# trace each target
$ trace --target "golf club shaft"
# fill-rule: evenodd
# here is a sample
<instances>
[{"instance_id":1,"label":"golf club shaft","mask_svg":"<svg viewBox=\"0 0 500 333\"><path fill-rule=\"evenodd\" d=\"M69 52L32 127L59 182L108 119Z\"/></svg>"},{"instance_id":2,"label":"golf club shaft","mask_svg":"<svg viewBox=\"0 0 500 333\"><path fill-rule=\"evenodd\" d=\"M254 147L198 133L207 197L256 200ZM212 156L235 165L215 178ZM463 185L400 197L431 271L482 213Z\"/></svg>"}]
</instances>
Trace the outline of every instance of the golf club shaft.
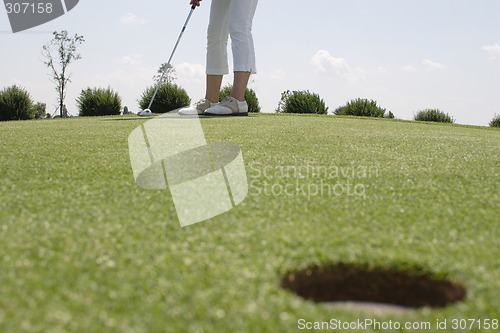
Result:
<instances>
[{"instance_id":1,"label":"golf club shaft","mask_svg":"<svg viewBox=\"0 0 500 333\"><path fill-rule=\"evenodd\" d=\"M153 95L151 99L149 104L148 109L151 109L151 107L156 96L160 86L167 71L170 66L170 64L177 48L189 22L194 11L196 7L197 6L193 5L186 20L179 36L167 63L163 70L162 74L157 84Z\"/></svg>"}]
</instances>

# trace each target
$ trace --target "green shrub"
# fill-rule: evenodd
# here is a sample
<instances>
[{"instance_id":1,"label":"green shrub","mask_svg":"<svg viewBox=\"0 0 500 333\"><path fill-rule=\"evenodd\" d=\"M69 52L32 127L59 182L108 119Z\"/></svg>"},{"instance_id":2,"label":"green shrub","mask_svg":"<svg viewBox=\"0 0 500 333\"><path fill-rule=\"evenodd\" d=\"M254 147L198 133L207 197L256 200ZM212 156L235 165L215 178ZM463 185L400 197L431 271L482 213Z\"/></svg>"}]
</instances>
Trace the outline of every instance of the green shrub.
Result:
<instances>
[{"instance_id":1,"label":"green shrub","mask_svg":"<svg viewBox=\"0 0 500 333\"><path fill-rule=\"evenodd\" d=\"M494 117L489 124L491 128L492 127L500 127L500 115L495 115Z\"/></svg>"},{"instance_id":2,"label":"green shrub","mask_svg":"<svg viewBox=\"0 0 500 333\"><path fill-rule=\"evenodd\" d=\"M281 99L276 110L277 113L296 113L319 114L327 114L328 108L318 94L307 91L289 91L289 90L282 93Z\"/></svg>"},{"instance_id":3,"label":"green shrub","mask_svg":"<svg viewBox=\"0 0 500 333\"><path fill-rule=\"evenodd\" d=\"M189 105L191 101L187 93L184 89L177 85L173 83L163 83L160 87L153 103L150 109L154 113L164 113L169 112L182 107ZM142 110L148 108L151 99L154 93L156 86L151 86L145 90L139 100L139 105Z\"/></svg>"},{"instance_id":4,"label":"green shrub","mask_svg":"<svg viewBox=\"0 0 500 333\"><path fill-rule=\"evenodd\" d=\"M255 113L257 113L261 111L261 107L260 106L259 101L254 90L252 89L247 88L245 92L245 100L247 101L248 107L248 112ZM220 92L219 97L219 101L221 101L226 97L230 95L232 90L232 85L228 83Z\"/></svg>"},{"instance_id":5,"label":"green shrub","mask_svg":"<svg viewBox=\"0 0 500 333\"><path fill-rule=\"evenodd\" d=\"M454 119L450 116L442 111L438 109L425 109L420 111L414 116L414 120L417 121L435 122L452 123L454 122Z\"/></svg>"},{"instance_id":6,"label":"green shrub","mask_svg":"<svg viewBox=\"0 0 500 333\"><path fill-rule=\"evenodd\" d=\"M389 111L386 115L386 109L382 108L378 106L376 101L372 100L358 98L350 101L345 105L338 108L334 111L334 115L345 115L367 117L379 117L394 118L394 115Z\"/></svg>"},{"instance_id":7,"label":"green shrub","mask_svg":"<svg viewBox=\"0 0 500 333\"><path fill-rule=\"evenodd\" d=\"M46 118L46 105L45 103L37 102L33 107L34 111L34 115L35 119L41 119Z\"/></svg>"},{"instance_id":8,"label":"green shrub","mask_svg":"<svg viewBox=\"0 0 500 333\"><path fill-rule=\"evenodd\" d=\"M22 88L15 85L8 88L4 88L0 93L0 121L13 120L22 120L33 119L35 111L33 108L33 102L29 93L23 88Z\"/></svg>"},{"instance_id":9,"label":"green shrub","mask_svg":"<svg viewBox=\"0 0 500 333\"><path fill-rule=\"evenodd\" d=\"M79 116L96 116L115 115L119 115L121 110L121 99L118 94L108 87L107 89L101 88L89 88L82 90L79 98L77 98L77 105L79 109Z\"/></svg>"}]
</instances>

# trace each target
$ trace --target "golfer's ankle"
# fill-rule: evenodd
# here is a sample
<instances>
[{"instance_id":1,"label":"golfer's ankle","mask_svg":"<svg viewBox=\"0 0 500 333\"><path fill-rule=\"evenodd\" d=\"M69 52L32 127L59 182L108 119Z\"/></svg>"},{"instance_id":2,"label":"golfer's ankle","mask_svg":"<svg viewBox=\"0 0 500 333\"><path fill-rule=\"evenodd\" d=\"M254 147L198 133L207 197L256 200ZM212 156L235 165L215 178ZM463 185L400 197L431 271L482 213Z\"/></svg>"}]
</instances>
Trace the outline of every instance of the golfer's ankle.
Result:
<instances>
[{"instance_id":1,"label":"golfer's ankle","mask_svg":"<svg viewBox=\"0 0 500 333\"><path fill-rule=\"evenodd\" d=\"M212 96L207 96L204 98L210 102L210 103L215 104L219 102L218 100L218 96L217 98L213 98Z\"/></svg>"},{"instance_id":2,"label":"golfer's ankle","mask_svg":"<svg viewBox=\"0 0 500 333\"><path fill-rule=\"evenodd\" d=\"M232 97L239 101L240 102L244 102L245 100L244 94L243 96L234 94L232 94L231 97Z\"/></svg>"}]
</instances>

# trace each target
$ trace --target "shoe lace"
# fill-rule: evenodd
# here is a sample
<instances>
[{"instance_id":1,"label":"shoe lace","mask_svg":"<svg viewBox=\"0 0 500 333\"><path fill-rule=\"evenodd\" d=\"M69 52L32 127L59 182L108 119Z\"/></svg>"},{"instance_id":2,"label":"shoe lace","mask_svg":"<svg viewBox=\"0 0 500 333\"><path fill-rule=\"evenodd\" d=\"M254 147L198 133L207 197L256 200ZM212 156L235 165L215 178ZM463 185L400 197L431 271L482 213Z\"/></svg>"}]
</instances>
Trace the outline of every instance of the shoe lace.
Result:
<instances>
[{"instance_id":1,"label":"shoe lace","mask_svg":"<svg viewBox=\"0 0 500 333\"><path fill-rule=\"evenodd\" d=\"M226 96L221 102L221 104L228 104L232 102L234 98L230 96Z\"/></svg>"},{"instance_id":2,"label":"shoe lace","mask_svg":"<svg viewBox=\"0 0 500 333\"><path fill-rule=\"evenodd\" d=\"M205 99L201 99L197 102L196 102L194 106L198 106L205 103L207 101Z\"/></svg>"}]
</instances>

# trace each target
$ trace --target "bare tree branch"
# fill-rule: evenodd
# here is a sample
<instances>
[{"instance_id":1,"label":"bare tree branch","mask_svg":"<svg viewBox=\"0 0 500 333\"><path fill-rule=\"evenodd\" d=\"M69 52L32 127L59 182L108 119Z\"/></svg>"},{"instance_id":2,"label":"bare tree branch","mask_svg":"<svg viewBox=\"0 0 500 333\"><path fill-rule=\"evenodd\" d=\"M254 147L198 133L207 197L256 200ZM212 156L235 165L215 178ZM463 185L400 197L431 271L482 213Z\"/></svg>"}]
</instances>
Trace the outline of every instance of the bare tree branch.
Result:
<instances>
[{"instance_id":1,"label":"bare tree branch","mask_svg":"<svg viewBox=\"0 0 500 333\"><path fill-rule=\"evenodd\" d=\"M76 34L72 37L69 36L67 31L63 31L59 32L53 31L53 39L48 43L42 47L42 56L46 59L43 62L50 70L52 78L51 80L55 85L55 89L58 94L58 101L61 118L63 115L63 109L67 86L71 81L71 74L66 75L67 69L71 62L81 59L81 55L77 53L77 46L85 42L84 37ZM54 58L53 53L57 53L58 57Z\"/></svg>"}]
</instances>

